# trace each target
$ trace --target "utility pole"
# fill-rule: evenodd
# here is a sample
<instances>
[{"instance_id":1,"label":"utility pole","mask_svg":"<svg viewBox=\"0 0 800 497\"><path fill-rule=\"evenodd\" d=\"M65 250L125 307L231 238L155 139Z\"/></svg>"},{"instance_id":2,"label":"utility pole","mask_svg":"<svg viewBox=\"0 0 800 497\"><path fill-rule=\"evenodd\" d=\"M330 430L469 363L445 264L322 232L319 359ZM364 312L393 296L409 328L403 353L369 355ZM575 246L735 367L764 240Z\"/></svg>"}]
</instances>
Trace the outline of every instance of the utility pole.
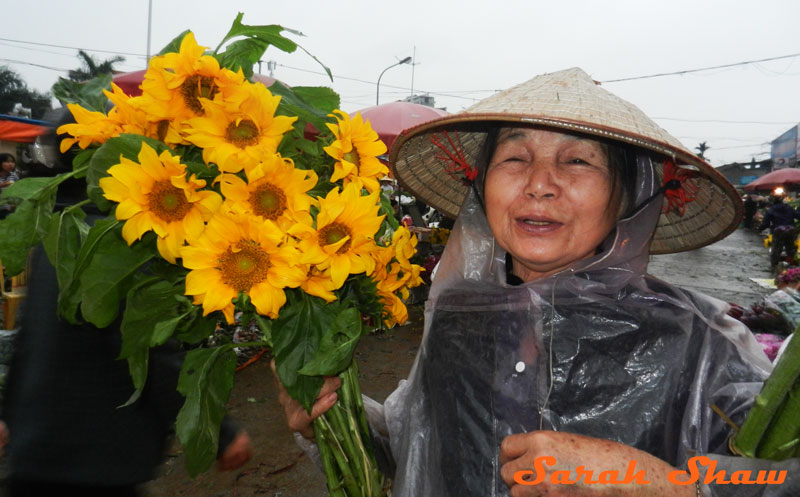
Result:
<instances>
[{"instance_id":1,"label":"utility pole","mask_svg":"<svg viewBox=\"0 0 800 497\"><path fill-rule=\"evenodd\" d=\"M148 68L151 51L151 36L152 14L152 0L148 0L148 12L147 35L147 43L145 67Z\"/></svg>"},{"instance_id":2,"label":"utility pole","mask_svg":"<svg viewBox=\"0 0 800 497\"><path fill-rule=\"evenodd\" d=\"M414 74L416 62L415 63L415 58L416 48L414 44L413 50L411 66L412 64L412 68L411 89L410 96L413 100L414 92Z\"/></svg>"}]
</instances>

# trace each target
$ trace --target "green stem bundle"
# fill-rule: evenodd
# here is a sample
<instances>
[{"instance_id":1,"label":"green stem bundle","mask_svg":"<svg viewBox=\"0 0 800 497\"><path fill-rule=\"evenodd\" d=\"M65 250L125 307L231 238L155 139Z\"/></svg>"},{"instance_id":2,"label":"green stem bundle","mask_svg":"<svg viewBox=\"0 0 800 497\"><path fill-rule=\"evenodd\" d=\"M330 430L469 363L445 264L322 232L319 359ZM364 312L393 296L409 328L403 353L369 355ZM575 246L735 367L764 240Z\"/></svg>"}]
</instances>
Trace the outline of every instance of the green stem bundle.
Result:
<instances>
[{"instance_id":1,"label":"green stem bundle","mask_svg":"<svg viewBox=\"0 0 800 497\"><path fill-rule=\"evenodd\" d=\"M314 431L328 485L330 497L386 497L390 495L386 479L378 470L373 451L371 437L367 423L359 386L357 365L354 360L339 376L342 385L339 391L339 398L333 407L314 421Z\"/></svg>"},{"instance_id":2,"label":"green stem bundle","mask_svg":"<svg viewBox=\"0 0 800 497\"><path fill-rule=\"evenodd\" d=\"M756 397L754 404L745 421L732 441L732 447L738 454L748 457L756 457L780 460L792 456L796 449L800 435L800 419L797 415L797 410L800 405L800 340L796 335L788 345L769 378L765 382L760 393Z\"/></svg>"}]
</instances>

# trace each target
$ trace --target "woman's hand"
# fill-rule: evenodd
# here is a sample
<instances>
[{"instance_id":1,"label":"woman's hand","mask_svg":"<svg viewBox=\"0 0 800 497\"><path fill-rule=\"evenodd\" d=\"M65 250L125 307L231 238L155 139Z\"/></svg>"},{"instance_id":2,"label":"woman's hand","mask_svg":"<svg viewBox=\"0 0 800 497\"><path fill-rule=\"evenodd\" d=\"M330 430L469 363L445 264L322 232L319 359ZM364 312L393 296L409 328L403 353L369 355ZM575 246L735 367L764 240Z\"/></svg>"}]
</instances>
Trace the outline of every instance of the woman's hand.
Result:
<instances>
[{"instance_id":1,"label":"woman's hand","mask_svg":"<svg viewBox=\"0 0 800 497\"><path fill-rule=\"evenodd\" d=\"M670 497L693 497L697 494L694 485L681 486L669 482L666 475L676 469L665 462L647 453L621 443L569 433L546 431L535 431L530 433L510 435L503 440L500 453L501 476L510 489L511 497L540 496L575 496L626 495ZM555 476L564 476L568 470L572 473L565 478L576 480L576 469L583 465L584 476L579 483L568 483L554 484L551 480L554 471L565 471ZM524 485L515 480L515 474L520 471L531 471L524 480L531 481L538 477L544 480L534 485ZM629 474L633 482L625 484L585 484L585 482L609 478L616 475L611 481L624 481ZM540 459L536 468L533 462L545 456L551 459ZM601 477L601 472L617 472L607 473Z\"/></svg>"},{"instance_id":2,"label":"woman's hand","mask_svg":"<svg viewBox=\"0 0 800 497\"><path fill-rule=\"evenodd\" d=\"M341 386L341 382L338 377L326 377L320 392L314 403L310 414L304 409L300 403L291 397L283 386L278 378L274 358L271 362L271 367L275 376L279 391L279 401L284 409L288 425L291 431L298 432L304 437L310 440L314 438L312 424L313 420L320 416L334 405L338 398L336 391Z\"/></svg>"}]
</instances>

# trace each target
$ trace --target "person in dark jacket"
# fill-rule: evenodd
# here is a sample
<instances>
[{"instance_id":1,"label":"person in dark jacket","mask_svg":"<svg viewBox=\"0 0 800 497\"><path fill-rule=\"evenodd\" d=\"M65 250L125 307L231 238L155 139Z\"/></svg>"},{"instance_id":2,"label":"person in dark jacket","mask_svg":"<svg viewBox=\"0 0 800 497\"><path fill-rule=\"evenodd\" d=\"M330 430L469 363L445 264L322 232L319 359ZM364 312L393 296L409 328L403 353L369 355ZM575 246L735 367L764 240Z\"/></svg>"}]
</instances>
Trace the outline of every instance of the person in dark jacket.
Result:
<instances>
[{"instance_id":1,"label":"person in dark jacket","mask_svg":"<svg viewBox=\"0 0 800 497\"><path fill-rule=\"evenodd\" d=\"M748 229L752 228L753 218L757 210L757 204L755 200L752 195L747 195L744 201L744 213L743 226Z\"/></svg>"},{"instance_id":2,"label":"person in dark jacket","mask_svg":"<svg viewBox=\"0 0 800 497\"><path fill-rule=\"evenodd\" d=\"M121 337L119 322L103 330L90 325L71 325L59 319L56 313L58 290L55 271L41 247L34 251L27 299L15 345L15 352L9 372L2 417L8 429L0 437L7 437L7 493L9 497L63 495L102 496L139 496L139 485L152 479L163 458L171 429L184 398L176 390L182 354L177 347L152 349L149 361L149 375L143 395L133 404L124 407L134 390L126 361L119 360ZM236 469L249 461L252 451L249 436L226 417L220 435L218 468L224 470Z\"/></svg>"},{"instance_id":3,"label":"person in dark jacket","mask_svg":"<svg viewBox=\"0 0 800 497\"><path fill-rule=\"evenodd\" d=\"M796 252L795 242L797 231L795 227L794 221L800 218L800 214L793 208L789 205L783 202L783 197L776 194L773 198L773 204L767 211L762 222L758 227L758 231L762 231L769 228L773 238L770 255L771 270L776 272L782 252L785 251L788 258L794 259Z\"/></svg>"}]
</instances>

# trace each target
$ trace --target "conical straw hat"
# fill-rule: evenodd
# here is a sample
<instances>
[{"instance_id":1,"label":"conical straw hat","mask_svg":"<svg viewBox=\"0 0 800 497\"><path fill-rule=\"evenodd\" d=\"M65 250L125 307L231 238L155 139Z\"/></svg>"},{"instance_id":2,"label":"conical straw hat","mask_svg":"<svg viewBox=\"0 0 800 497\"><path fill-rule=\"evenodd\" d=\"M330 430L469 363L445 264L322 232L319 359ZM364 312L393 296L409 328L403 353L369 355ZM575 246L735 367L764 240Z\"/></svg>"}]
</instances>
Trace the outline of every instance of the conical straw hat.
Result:
<instances>
[{"instance_id":1,"label":"conical straw hat","mask_svg":"<svg viewBox=\"0 0 800 497\"><path fill-rule=\"evenodd\" d=\"M710 165L685 148L680 142L657 125L635 106L603 89L580 69L573 69L542 75L483 100L461 113L443 117L404 131L393 144L389 159L396 179L409 191L449 217L456 217L469 187L469 175L474 177L477 157L481 150L490 127L505 123L526 123L592 135L629 144L654 153L665 161L674 163L682 186L672 199L665 196L662 211L650 249L651 254L673 253L702 247L723 238L736 229L742 216L742 203L734 187Z\"/></svg>"}]
</instances>

